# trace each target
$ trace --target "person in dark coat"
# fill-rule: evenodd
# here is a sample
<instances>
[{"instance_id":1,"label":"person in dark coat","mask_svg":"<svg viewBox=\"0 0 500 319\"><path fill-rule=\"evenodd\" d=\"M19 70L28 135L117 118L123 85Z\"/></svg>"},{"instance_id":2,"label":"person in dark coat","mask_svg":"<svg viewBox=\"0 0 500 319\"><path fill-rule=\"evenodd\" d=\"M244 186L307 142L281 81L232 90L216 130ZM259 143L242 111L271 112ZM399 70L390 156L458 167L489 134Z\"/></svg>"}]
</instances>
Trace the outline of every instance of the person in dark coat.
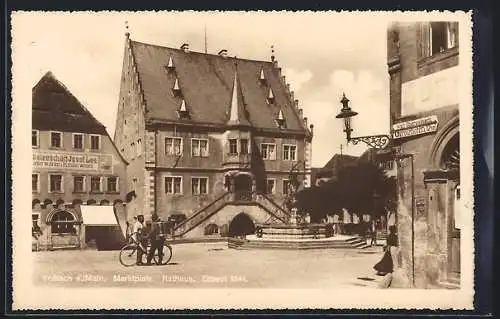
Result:
<instances>
[{"instance_id":1,"label":"person in dark coat","mask_svg":"<svg viewBox=\"0 0 500 319\"><path fill-rule=\"evenodd\" d=\"M381 260L373 267L377 272L378 275L384 275L393 272L394 267L392 258L390 250L391 250L391 247L398 247L398 240L395 226L391 226L389 229L389 234L387 238L387 243L384 254Z\"/></svg>"},{"instance_id":2,"label":"person in dark coat","mask_svg":"<svg viewBox=\"0 0 500 319\"><path fill-rule=\"evenodd\" d=\"M157 214L153 212L152 217L152 221L151 230L148 235L151 242L151 247L149 253L147 257L147 264L150 265L154 255L155 251L158 251L158 263L161 264L163 257L163 248L165 240L165 237L161 229L161 225L160 220Z\"/></svg>"}]
</instances>

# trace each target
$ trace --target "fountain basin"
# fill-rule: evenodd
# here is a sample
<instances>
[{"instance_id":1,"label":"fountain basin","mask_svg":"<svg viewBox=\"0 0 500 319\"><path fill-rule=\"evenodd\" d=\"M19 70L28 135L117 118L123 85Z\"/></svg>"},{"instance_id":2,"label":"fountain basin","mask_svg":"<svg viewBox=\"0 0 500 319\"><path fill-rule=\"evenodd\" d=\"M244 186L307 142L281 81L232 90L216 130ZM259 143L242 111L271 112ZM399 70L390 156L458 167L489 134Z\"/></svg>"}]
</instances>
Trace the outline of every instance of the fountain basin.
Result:
<instances>
[{"instance_id":1,"label":"fountain basin","mask_svg":"<svg viewBox=\"0 0 500 319\"><path fill-rule=\"evenodd\" d=\"M358 236L340 235L336 235L327 237L327 225L323 224L257 224L256 228L260 234L247 235L244 239L240 238L228 238L228 247L235 249L319 249L342 248L367 248L366 241Z\"/></svg>"}]
</instances>

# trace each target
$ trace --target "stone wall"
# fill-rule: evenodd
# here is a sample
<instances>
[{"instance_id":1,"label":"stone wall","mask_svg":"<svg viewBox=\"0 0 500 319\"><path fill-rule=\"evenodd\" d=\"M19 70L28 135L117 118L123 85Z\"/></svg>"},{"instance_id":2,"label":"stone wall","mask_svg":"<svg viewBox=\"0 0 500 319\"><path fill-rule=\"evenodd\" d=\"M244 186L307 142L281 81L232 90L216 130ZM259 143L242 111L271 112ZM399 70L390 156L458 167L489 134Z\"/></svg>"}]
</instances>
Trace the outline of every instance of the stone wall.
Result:
<instances>
[{"instance_id":1,"label":"stone wall","mask_svg":"<svg viewBox=\"0 0 500 319\"><path fill-rule=\"evenodd\" d=\"M407 121L433 115L437 116L439 123L437 132L396 140L395 146L400 148L402 154L412 154L412 156L398 161L397 170L398 174L398 208L397 219L399 244L401 249L402 265L411 285L420 288L429 288L446 279L448 263L448 231L449 219L452 214L450 196L454 182L445 179L434 183L424 183L424 173L429 170L439 169L436 160L447 141L442 136L448 134L450 123L456 123L458 131L458 105L444 105L431 109L402 117L402 85L419 78L455 66L457 62L457 54L441 54L440 58L423 61L419 55L419 48L421 40L420 23L397 23L388 28L388 69L390 76L390 90L391 124Z\"/></svg>"}]
</instances>

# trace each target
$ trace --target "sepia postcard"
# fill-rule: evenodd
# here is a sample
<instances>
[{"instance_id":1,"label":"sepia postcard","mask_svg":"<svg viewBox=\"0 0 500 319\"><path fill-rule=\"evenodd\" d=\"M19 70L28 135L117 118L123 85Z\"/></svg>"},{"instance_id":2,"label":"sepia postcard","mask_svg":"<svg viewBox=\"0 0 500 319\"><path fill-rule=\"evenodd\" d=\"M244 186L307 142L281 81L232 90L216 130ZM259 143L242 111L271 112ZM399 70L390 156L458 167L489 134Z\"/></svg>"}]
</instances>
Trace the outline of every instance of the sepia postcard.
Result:
<instances>
[{"instance_id":1,"label":"sepia postcard","mask_svg":"<svg viewBox=\"0 0 500 319\"><path fill-rule=\"evenodd\" d=\"M12 152L13 310L127 309L473 309L474 273L472 118L472 24L470 12L222 12L66 12L12 12ZM31 171L32 193L26 191Z\"/></svg>"}]
</instances>

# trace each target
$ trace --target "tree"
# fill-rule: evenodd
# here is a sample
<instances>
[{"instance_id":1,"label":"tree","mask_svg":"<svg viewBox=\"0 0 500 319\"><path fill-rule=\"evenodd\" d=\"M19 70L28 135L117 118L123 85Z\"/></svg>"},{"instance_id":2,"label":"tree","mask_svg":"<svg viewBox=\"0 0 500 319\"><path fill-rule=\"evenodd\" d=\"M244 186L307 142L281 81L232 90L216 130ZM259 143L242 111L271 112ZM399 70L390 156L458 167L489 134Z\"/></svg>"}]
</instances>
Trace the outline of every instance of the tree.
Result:
<instances>
[{"instance_id":1,"label":"tree","mask_svg":"<svg viewBox=\"0 0 500 319\"><path fill-rule=\"evenodd\" d=\"M342 208L348 209L350 213L363 214L367 214L375 218L385 215L386 210L394 211L396 201L396 181L394 177L388 177L383 170L371 162L358 162L356 165L346 166L339 169L337 177L317 187L313 186L298 193L296 197L298 209L311 213L311 220L316 222L325 217L327 213L336 212L340 213Z\"/></svg>"}]
</instances>

